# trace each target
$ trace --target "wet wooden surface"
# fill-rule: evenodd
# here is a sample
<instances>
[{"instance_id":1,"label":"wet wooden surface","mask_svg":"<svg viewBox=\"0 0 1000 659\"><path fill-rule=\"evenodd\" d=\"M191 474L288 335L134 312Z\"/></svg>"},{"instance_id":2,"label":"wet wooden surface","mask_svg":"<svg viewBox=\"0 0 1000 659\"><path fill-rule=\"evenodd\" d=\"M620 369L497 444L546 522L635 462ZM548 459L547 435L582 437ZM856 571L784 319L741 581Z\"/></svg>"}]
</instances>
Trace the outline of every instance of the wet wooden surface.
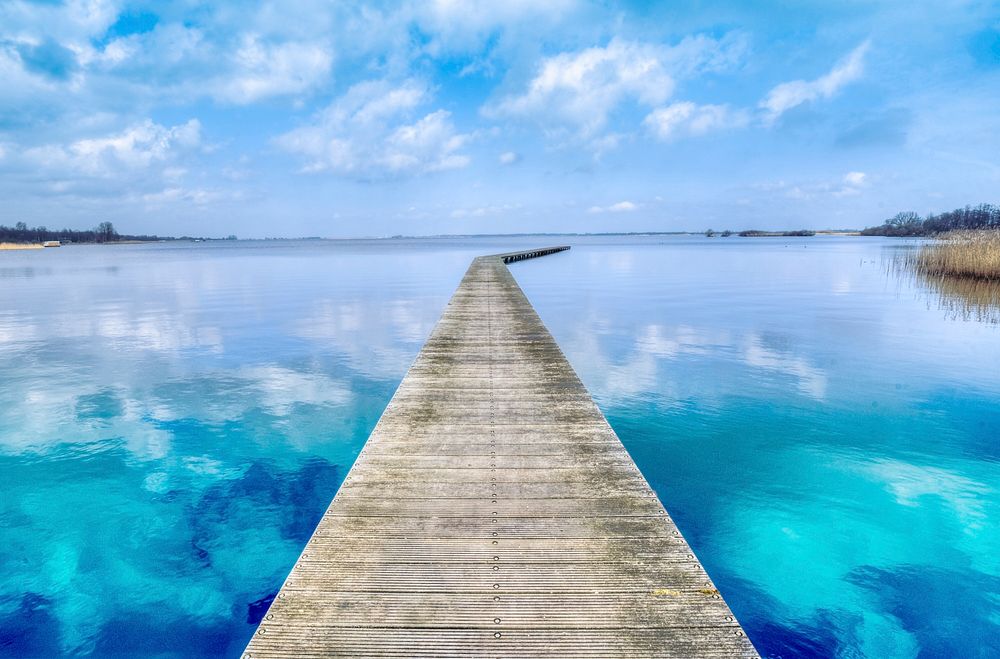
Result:
<instances>
[{"instance_id":1,"label":"wet wooden surface","mask_svg":"<svg viewBox=\"0 0 1000 659\"><path fill-rule=\"evenodd\" d=\"M504 264L553 252L537 250L475 259L246 649L247 657L394 656L600 656L757 657L735 618Z\"/></svg>"}]
</instances>

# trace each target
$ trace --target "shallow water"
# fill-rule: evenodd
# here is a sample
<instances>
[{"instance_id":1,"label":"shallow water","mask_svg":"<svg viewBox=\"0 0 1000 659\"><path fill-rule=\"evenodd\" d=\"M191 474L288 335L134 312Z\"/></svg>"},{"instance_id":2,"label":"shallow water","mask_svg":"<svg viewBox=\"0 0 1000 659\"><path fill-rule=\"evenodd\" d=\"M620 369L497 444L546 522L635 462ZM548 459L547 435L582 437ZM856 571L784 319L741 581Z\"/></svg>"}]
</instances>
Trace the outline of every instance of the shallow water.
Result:
<instances>
[{"instance_id":1,"label":"shallow water","mask_svg":"<svg viewBox=\"0 0 1000 659\"><path fill-rule=\"evenodd\" d=\"M0 655L238 655L473 256L555 241L548 238L362 242L267 242L65 248L0 256ZM885 265L905 243L862 238L718 239L672 238L573 238L574 251L512 266L517 278L762 652L771 656L992 656L1000 654L1000 443L1000 326L951 312L932 291Z\"/></svg>"}]
</instances>

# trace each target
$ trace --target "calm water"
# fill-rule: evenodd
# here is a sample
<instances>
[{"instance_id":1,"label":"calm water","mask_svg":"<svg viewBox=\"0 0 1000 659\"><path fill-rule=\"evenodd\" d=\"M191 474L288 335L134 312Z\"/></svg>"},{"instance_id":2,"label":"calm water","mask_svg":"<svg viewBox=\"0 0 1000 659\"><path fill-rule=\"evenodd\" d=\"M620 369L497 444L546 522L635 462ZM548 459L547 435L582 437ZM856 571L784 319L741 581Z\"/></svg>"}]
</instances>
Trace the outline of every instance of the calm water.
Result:
<instances>
[{"instance_id":1,"label":"calm water","mask_svg":"<svg viewBox=\"0 0 1000 659\"><path fill-rule=\"evenodd\" d=\"M474 255L552 242L553 238L510 240L258 243L91 247L0 254L0 655L237 656ZM905 242L819 237L810 239L573 239L574 251L512 266L516 276L762 652L772 657L988 657L1000 653L1000 324L964 313L886 265Z\"/></svg>"}]
</instances>

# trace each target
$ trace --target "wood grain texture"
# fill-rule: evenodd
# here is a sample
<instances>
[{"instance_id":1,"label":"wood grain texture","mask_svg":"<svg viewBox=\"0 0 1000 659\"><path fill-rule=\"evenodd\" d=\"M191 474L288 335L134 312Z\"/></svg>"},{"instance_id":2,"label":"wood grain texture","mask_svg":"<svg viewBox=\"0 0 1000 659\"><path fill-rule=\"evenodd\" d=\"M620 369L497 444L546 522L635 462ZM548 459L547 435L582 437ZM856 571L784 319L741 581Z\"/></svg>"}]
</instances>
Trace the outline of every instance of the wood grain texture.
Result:
<instances>
[{"instance_id":1,"label":"wood grain texture","mask_svg":"<svg viewBox=\"0 0 1000 659\"><path fill-rule=\"evenodd\" d=\"M427 342L407 374L245 651L245 657L412 656L512 657L567 656L757 657L756 652L721 596L509 272L505 264L562 250L563 247L475 258Z\"/></svg>"}]
</instances>

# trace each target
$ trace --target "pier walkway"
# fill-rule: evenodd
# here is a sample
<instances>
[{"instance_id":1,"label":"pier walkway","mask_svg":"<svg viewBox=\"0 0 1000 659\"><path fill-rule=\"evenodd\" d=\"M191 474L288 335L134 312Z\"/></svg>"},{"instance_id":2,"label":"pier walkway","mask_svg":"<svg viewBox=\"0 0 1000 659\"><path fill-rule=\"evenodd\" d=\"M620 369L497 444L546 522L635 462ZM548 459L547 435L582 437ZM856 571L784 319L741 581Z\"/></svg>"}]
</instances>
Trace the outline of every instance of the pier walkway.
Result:
<instances>
[{"instance_id":1,"label":"pier walkway","mask_svg":"<svg viewBox=\"0 0 1000 659\"><path fill-rule=\"evenodd\" d=\"M246 649L245 657L398 656L546 657L551 656L757 657L741 627L504 264L569 248L562 247L477 258L472 263L433 332L407 374Z\"/></svg>"}]
</instances>

